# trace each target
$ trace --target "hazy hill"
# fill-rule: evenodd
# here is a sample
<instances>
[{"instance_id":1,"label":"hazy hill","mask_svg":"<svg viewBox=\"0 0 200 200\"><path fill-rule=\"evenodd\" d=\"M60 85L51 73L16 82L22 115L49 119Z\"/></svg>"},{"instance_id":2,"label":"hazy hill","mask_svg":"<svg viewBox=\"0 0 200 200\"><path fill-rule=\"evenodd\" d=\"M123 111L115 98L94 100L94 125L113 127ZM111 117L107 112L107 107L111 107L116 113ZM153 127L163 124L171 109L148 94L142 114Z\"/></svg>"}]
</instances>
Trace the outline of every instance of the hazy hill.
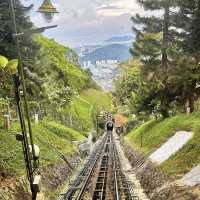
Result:
<instances>
[{"instance_id":1,"label":"hazy hill","mask_svg":"<svg viewBox=\"0 0 200 200\"><path fill-rule=\"evenodd\" d=\"M114 36L105 41L105 42L109 43L113 43L116 42L114 43L125 42L130 42L128 41L132 42L134 39L134 37L133 36L125 35L123 36Z\"/></svg>"},{"instance_id":2,"label":"hazy hill","mask_svg":"<svg viewBox=\"0 0 200 200\"><path fill-rule=\"evenodd\" d=\"M126 60L130 57L129 48L128 46L119 44L112 44L110 45L104 46L95 50L92 52L85 55L84 57L80 58L80 60L81 62L90 60L93 64L94 63L98 60L115 60L122 61Z\"/></svg>"}]
</instances>

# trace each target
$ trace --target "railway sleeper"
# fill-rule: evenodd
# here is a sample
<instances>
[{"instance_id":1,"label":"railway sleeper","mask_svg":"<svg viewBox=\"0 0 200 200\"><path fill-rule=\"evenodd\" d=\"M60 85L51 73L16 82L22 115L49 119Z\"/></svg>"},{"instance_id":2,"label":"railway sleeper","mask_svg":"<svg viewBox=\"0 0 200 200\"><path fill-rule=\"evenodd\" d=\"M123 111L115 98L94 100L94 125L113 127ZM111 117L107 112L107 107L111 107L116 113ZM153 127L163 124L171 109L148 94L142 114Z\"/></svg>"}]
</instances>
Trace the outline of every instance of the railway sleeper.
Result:
<instances>
[{"instance_id":1,"label":"railway sleeper","mask_svg":"<svg viewBox=\"0 0 200 200\"><path fill-rule=\"evenodd\" d=\"M99 172L99 176L103 175L108 172L106 171L108 170L102 170L100 171Z\"/></svg>"},{"instance_id":2,"label":"railway sleeper","mask_svg":"<svg viewBox=\"0 0 200 200\"><path fill-rule=\"evenodd\" d=\"M106 176L100 176L102 177L98 177L97 182L99 182L106 179L108 177Z\"/></svg>"},{"instance_id":3,"label":"railway sleeper","mask_svg":"<svg viewBox=\"0 0 200 200\"><path fill-rule=\"evenodd\" d=\"M96 187L95 192L98 191L104 191L102 190L106 189L106 184L105 186L104 182L100 183L98 183Z\"/></svg>"},{"instance_id":4,"label":"railway sleeper","mask_svg":"<svg viewBox=\"0 0 200 200\"><path fill-rule=\"evenodd\" d=\"M101 195L103 194L98 194L94 196L93 199L94 200L105 200L105 194Z\"/></svg>"}]
</instances>

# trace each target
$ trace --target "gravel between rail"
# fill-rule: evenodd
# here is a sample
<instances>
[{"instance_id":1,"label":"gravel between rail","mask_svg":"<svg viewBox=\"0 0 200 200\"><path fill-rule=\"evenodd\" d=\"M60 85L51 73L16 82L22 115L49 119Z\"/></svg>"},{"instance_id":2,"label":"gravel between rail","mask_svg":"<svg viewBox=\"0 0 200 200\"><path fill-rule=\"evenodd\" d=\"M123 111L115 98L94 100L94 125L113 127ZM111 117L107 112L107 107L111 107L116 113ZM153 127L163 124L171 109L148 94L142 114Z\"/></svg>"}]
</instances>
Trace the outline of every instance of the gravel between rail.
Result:
<instances>
[{"instance_id":1,"label":"gravel between rail","mask_svg":"<svg viewBox=\"0 0 200 200\"><path fill-rule=\"evenodd\" d=\"M138 179L136 178L136 174L134 173L133 168L130 163L129 161L126 157L123 150L122 149L118 135L114 133L114 138L118 152L119 152L120 159L123 164L122 166L124 171L131 182L133 186L135 195L139 197L140 200L149 200L149 199L144 192L140 183Z\"/></svg>"}]
</instances>

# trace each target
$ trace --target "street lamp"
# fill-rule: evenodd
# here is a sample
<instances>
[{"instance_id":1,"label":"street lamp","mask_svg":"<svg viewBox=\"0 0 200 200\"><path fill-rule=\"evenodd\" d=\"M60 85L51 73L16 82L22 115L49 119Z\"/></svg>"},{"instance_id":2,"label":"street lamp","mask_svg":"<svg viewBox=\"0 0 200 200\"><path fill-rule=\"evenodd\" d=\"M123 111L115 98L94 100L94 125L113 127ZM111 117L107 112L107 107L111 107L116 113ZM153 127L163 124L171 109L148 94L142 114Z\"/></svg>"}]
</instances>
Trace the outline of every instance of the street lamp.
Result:
<instances>
[{"instance_id":1,"label":"street lamp","mask_svg":"<svg viewBox=\"0 0 200 200\"><path fill-rule=\"evenodd\" d=\"M16 135L16 139L22 142L22 146L24 157L25 164L27 175L29 181L32 194L32 200L36 200L38 190L39 190L37 183L38 179L38 176L33 176L35 175L34 173L37 167L38 151L37 147L34 143L32 133L32 129L29 109L26 88L24 74L24 70L22 64L22 59L19 42L19 38L25 35L31 35L35 33L40 33L46 30L47 29L56 27L58 26L51 26L34 29L25 31L22 33L18 33L17 28L15 12L14 0L9 0L10 6L10 11L12 19L13 27L13 37L15 41L16 49L18 57L18 75L14 74L13 76L15 87L15 94L18 111L20 121L21 129L21 133ZM24 105L25 117L24 114L23 109L22 107L24 101ZM20 84L22 87L22 91L20 91Z\"/></svg>"},{"instance_id":2,"label":"street lamp","mask_svg":"<svg viewBox=\"0 0 200 200\"><path fill-rule=\"evenodd\" d=\"M38 12L42 13L44 17L47 21L51 21L54 15L54 14L58 13L57 9L55 8L51 2L51 0L44 0L42 4L38 10L37 12Z\"/></svg>"}]
</instances>

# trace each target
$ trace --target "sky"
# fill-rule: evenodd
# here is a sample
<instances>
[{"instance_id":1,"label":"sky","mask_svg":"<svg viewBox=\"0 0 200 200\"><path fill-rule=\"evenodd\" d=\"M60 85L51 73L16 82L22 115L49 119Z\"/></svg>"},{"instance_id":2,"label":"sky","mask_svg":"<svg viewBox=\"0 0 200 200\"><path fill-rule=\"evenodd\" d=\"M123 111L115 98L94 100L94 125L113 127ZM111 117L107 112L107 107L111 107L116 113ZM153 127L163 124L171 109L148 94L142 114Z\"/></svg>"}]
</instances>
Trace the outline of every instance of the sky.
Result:
<instances>
[{"instance_id":1,"label":"sky","mask_svg":"<svg viewBox=\"0 0 200 200\"><path fill-rule=\"evenodd\" d=\"M132 23L129 18L134 14L143 12L142 8L136 3L136 0L51 0L55 7L58 9L59 13L55 15L52 22L47 23L40 13L35 12L39 7L42 3L43 0L21 0L25 5L29 5L30 3L34 3L34 7L30 14L31 15L31 19L37 27L57 24L58 28L49 30L44 33L47 37L53 38L57 41L65 45L72 47L76 47L84 45L100 44L104 41L114 36L123 35L129 35L133 34L131 29Z\"/></svg>"}]
</instances>

